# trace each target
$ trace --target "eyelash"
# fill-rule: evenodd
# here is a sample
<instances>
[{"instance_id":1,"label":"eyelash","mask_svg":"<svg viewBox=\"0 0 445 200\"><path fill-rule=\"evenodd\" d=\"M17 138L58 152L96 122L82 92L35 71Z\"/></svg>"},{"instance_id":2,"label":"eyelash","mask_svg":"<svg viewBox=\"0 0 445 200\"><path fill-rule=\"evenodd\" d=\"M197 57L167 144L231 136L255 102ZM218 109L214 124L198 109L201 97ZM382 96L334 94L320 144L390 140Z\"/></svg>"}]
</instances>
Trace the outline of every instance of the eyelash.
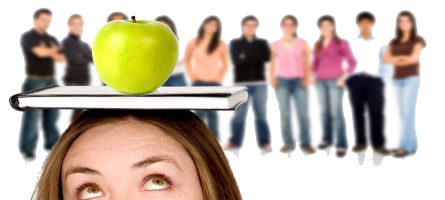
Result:
<instances>
[{"instance_id":1,"label":"eyelash","mask_svg":"<svg viewBox=\"0 0 445 200\"><path fill-rule=\"evenodd\" d=\"M86 188L89 187L95 187L99 189L99 191L103 191L102 190L97 184L93 183L86 183L84 184L83 184L78 187L77 186L76 192L76 196L79 196L81 191Z\"/></svg>"},{"instance_id":2,"label":"eyelash","mask_svg":"<svg viewBox=\"0 0 445 200\"><path fill-rule=\"evenodd\" d=\"M148 181L151 179L156 178L160 178L164 180L165 180L165 182L171 186L172 184L173 186L173 184L170 178L163 174L159 174L155 173L156 174L152 174L147 176L143 179L141 183L141 187Z\"/></svg>"}]
</instances>

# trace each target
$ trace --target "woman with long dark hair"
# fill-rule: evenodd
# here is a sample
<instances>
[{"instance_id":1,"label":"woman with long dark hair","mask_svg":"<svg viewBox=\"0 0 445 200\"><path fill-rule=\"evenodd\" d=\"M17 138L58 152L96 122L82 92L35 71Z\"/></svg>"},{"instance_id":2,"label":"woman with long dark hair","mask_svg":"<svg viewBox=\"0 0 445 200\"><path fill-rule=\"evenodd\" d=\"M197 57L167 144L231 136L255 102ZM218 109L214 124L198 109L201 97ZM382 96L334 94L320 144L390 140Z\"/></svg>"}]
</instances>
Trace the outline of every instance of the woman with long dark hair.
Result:
<instances>
[{"instance_id":1,"label":"woman with long dark hair","mask_svg":"<svg viewBox=\"0 0 445 200\"><path fill-rule=\"evenodd\" d=\"M162 85L165 86L186 86L186 82L184 72L185 70L183 65L183 61L182 59L178 59L176 66L174 70L167 81ZM179 39L175 23L174 22L171 18L165 15L160 15L162 16L158 16L155 20L161 22L170 27L170 28L175 35L179 42Z\"/></svg>"},{"instance_id":2,"label":"woman with long dark hair","mask_svg":"<svg viewBox=\"0 0 445 200\"><path fill-rule=\"evenodd\" d=\"M420 80L419 71L420 65L419 60L422 49L426 46L425 40L417 34L417 29L415 16L409 11L403 11L398 14L396 24L396 34L394 39L390 41L384 56L383 62L394 65L394 74L393 81L399 106L401 119L401 137L399 147L394 153L394 157L404 157L416 151L418 146L415 125L415 111L416 107L418 90L420 86Z\"/></svg>"},{"instance_id":3,"label":"woman with long dark hair","mask_svg":"<svg viewBox=\"0 0 445 200\"><path fill-rule=\"evenodd\" d=\"M187 44L184 58L184 62L188 75L192 82L192 86L221 86L223 79L228 67L228 57L226 44L220 39L221 35L221 20L216 16L208 16L202 23L198 30L197 37L193 39ZM217 112L212 110L207 111L196 111L196 113L200 118L206 122L216 137L218 137L218 119Z\"/></svg>"},{"instance_id":4,"label":"woman with long dark hair","mask_svg":"<svg viewBox=\"0 0 445 200\"><path fill-rule=\"evenodd\" d=\"M323 135L322 142L319 146L320 149L327 149L333 142L333 134L335 131L336 137L336 153L337 157L344 157L348 148L345 126L345 121L342 107L345 82L351 72L353 72L357 63L353 55L350 47L348 41L340 38L336 32L335 20L332 16L326 15L318 18L317 25L321 34L319 40L315 43L314 52L314 58L312 66L312 70L315 74L316 78L316 83L321 109L322 125ZM343 70L342 63L346 58L348 65L347 70Z\"/></svg>"},{"instance_id":5,"label":"woman with long dark hair","mask_svg":"<svg viewBox=\"0 0 445 200\"><path fill-rule=\"evenodd\" d=\"M292 15L285 15L281 21L281 28L283 32L282 38L276 41L271 44L272 53L269 71L271 86L275 88L280 110L281 126L281 130L284 144L280 151L284 153L288 153L294 150L296 145L292 134L291 111L291 99L295 100L300 131L300 146L303 151L309 153L316 153L310 143L308 104L308 92L307 87L309 82L310 68L310 49L308 44L305 40L298 37L297 34L298 21L296 17Z\"/></svg>"}]
</instances>

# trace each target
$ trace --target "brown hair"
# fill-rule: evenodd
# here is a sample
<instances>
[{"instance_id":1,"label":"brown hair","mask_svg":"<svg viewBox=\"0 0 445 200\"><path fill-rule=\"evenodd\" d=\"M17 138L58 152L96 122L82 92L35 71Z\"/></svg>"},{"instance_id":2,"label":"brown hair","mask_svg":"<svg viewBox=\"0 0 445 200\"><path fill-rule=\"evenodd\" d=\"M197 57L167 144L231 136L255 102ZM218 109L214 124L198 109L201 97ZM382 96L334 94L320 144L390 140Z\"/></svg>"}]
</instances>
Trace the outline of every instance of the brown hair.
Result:
<instances>
[{"instance_id":1,"label":"brown hair","mask_svg":"<svg viewBox=\"0 0 445 200\"><path fill-rule=\"evenodd\" d=\"M335 26L335 20L333 16L327 15L322 15L317 21L317 26L320 27L323 22L326 21L330 22L331 24ZM320 36L316 43L315 44L315 48L314 46L315 52L319 52L321 50L323 43L324 38L321 34ZM338 35L337 34L336 30L334 28L333 33L333 37L337 44L338 45L340 45L341 41Z\"/></svg>"},{"instance_id":2,"label":"brown hair","mask_svg":"<svg viewBox=\"0 0 445 200\"><path fill-rule=\"evenodd\" d=\"M288 19L292 21L296 28L298 25L298 19L293 15L288 14L290 15L285 15L281 20L280 26L281 24L281 26L284 25L285 21ZM294 31L293 36L295 38L299 37L298 36L296 31Z\"/></svg>"},{"instance_id":3,"label":"brown hair","mask_svg":"<svg viewBox=\"0 0 445 200\"><path fill-rule=\"evenodd\" d=\"M399 26L399 22L400 18L404 16L408 17L412 24L412 28L410 34L410 39L411 41L415 39L417 36L418 35L417 30L417 26L416 19L413 13L409 11L405 10L406 11L402 11L398 14L396 22L396 29L395 33L396 36L394 41L393 44L398 44L400 43L403 36L403 33Z\"/></svg>"},{"instance_id":4,"label":"brown hair","mask_svg":"<svg viewBox=\"0 0 445 200\"><path fill-rule=\"evenodd\" d=\"M124 119L127 117L132 117L143 122L154 125L162 129L165 133L178 141L185 149L192 159L197 169L202 189L204 199L242 199L239 189L226 157L219 143L210 130L200 118L190 111L179 110L173 111L166 110L162 111L139 111L117 110L90 110L83 113L77 118L73 122L61 136L46 159L43 166L41 176L38 181L32 197L41 200L51 200L62 199L61 178L61 169L64 158L72 143L84 132L94 127L104 124L110 123Z\"/></svg>"},{"instance_id":5,"label":"brown hair","mask_svg":"<svg viewBox=\"0 0 445 200\"><path fill-rule=\"evenodd\" d=\"M71 15L68 19L67 25L68 24L69 25L72 21L74 19L79 18L77 19L82 19L83 20L82 16L79 14L75 14Z\"/></svg>"}]
</instances>

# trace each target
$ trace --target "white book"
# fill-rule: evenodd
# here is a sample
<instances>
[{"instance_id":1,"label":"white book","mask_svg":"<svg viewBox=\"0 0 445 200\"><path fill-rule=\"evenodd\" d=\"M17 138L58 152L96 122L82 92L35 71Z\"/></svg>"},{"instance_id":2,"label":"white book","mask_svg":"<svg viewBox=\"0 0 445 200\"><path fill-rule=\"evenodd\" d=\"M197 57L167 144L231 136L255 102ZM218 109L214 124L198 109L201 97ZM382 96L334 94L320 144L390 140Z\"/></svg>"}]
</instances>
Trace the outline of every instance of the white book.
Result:
<instances>
[{"instance_id":1,"label":"white book","mask_svg":"<svg viewBox=\"0 0 445 200\"><path fill-rule=\"evenodd\" d=\"M130 95L117 92L106 86L58 86L54 85L14 95L10 98L10 104L14 109L24 111L30 109L133 109L142 110L165 109L169 110L176 109L199 110L233 110L241 104L247 101L248 95L245 87L234 86L200 87L161 87L150 93L138 95Z\"/></svg>"}]
</instances>

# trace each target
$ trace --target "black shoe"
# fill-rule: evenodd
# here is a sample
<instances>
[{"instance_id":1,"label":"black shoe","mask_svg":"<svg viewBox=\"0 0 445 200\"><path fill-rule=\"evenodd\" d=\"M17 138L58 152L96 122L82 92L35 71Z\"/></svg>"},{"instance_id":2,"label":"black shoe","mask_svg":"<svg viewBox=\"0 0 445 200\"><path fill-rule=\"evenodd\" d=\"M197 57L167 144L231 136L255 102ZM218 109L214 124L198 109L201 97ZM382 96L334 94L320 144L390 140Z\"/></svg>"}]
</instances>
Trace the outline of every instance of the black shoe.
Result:
<instances>
[{"instance_id":1,"label":"black shoe","mask_svg":"<svg viewBox=\"0 0 445 200\"><path fill-rule=\"evenodd\" d=\"M359 144L355 145L352 149L353 152L358 153L367 149L367 145L362 144Z\"/></svg>"},{"instance_id":2,"label":"black shoe","mask_svg":"<svg viewBox=\"0 0 445 200\"><path fill-rule=\"evenodd\" d=\"M314 154L316 152L314 148L310 145L304 145L306 146L302 146L301 149L303 151L308 154Z\"/></svg>"},{"instance_id":3,"label":"black shoe","mask_svg":"<svg viewBox=\"0 0 445 200\"><path fill-rule=\"evenodd\" d=\"M332 145L330 143L322 142L323 143L319 144L318 149L324 150L325 149L329 147L330 146Z\"/></svg>"},{"instance_id":4,"label":"black shoe","mask_svg":"<svg viewBox=\"0 0 445 200\"><path fill-rule=\"evenodd\" d=\"M410 153L404 150L401 151L404 153L400 153L396 150L395 152L394 150L393 157L396 158L404 158L408 156L409 154Z\"/></svg>"},{"instance_id":5,"label":"black shoe","mask_svg":"<svg viewBox=\"0 0 445 200\"><path fill-rule=\"evenodd\" d=\"M342 158L346 156L347 152L347 150L346 149L342 150L341 151L337 149L336 154L336 155L338 158Z\"/></svg>"},{"instance_id":6,"label":"black shoe","mask_svg":"<svg viewBox=\"0 0 445 200\"><path fill-rule=\"evenodd\" d=\"M386 156L392 153L384 147L379 147L374 149L375 152L380 154Z\"/></svg>"},{"instance_id":7,"label":"black shoe","mask_svg":"<svg viewBox=\"0 0 445 200\"><path fill-rule=\"evenodd\" d=\"M35 154L33 153L25 153L22 155L24 160L27 162L31 162L35 160L36 158Z\"/></svg>"}]
</instances>

